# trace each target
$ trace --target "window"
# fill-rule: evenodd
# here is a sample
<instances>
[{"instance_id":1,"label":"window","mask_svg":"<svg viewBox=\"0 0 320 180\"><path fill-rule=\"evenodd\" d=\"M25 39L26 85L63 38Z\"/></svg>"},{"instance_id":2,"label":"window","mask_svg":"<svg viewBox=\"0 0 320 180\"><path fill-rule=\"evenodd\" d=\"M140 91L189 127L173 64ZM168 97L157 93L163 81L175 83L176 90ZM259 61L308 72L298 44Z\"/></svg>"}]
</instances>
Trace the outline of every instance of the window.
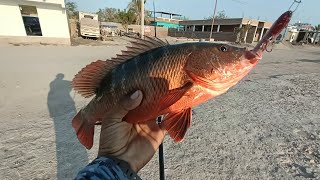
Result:
<instances>
[{"instance_id":1,"label":"window","mask_svg":"<svg viewBox=\"0 0 320 180\"><path fill-rule=\"evenodd\" d=\"M40 23L38 16L36 7L35 6L31 6L21 5L19 6L21 14L23 20L26 33L29 36L42 36L42 33Z\"/></svg>"}]
</instances>

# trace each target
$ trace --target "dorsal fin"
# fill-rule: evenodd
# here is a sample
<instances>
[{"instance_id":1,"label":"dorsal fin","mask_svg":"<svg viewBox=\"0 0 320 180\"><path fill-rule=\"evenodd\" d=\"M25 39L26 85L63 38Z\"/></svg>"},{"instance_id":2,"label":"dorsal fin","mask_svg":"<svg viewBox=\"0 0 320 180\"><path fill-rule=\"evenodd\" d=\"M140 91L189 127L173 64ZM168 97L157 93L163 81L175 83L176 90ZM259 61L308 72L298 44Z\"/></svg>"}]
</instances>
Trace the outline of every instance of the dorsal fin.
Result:
<instances>
[{"instance_id":1,"label":"dorsal fin","mask_svg":"<svg viewBox=\"0 0 320 180\"><path fill-rule=\"evenodd\" d=\"M164 46L169 45L169 44L166 40L166 42L156 37L144 36L144 39L139 38L135 37L130 37L131 46L126 46L127 48L127 50L122 51L122 54L116 55L118 56L114 59L126 60L130 59L140 54L150 50Z\"/></svg>"},{"instance_id":2,"label":"dorsal fin","mask_svg":"<svg viewBox=\"0 0 320 180\"><path fill-rule=\"evenodd\" d=\"M87 98L95 94L95 90L99 87L101 81L110 70L116 65L122 63L118 61L109 60L105 61L99 60L95 62L93 62L82 69L74 78L72 82L72 87L73 85L74 90L81 94L83 96Z\"/></svg>"},{"instance_id":3,"label":"dorsal fin","mask_svg":"<svg viewBox=\"0 0 320 180\"><path fill-rule=\"evenodd\" d=\"M111 60L107 60L105 61L99 60L88 65L80 71L74 78L72 82L73 88L83 96L87 98L95 94L96 89L98 88L101 83L102 79L114 68L114 66L122 63L140 54L153 49L164 46L169 45L168 42L165 42L158 38L154 37L144 36L144 39L134 37L130 37L131 46L127 46L127 50L123 50L121 54L117 54L116 58L111 58Z\"/></svg>"}]
</instances>

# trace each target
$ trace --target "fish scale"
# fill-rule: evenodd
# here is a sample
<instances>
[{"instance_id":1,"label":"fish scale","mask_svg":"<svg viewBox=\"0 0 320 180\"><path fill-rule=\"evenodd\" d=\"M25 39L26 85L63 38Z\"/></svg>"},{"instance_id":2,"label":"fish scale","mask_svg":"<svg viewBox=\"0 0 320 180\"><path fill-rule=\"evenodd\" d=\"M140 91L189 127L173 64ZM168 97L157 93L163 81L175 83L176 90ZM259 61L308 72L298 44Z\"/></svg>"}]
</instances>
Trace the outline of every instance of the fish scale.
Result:
<instances>
[{"instance_id":1,"label":"fish scale","mask_svg":"<svg viewBox=\"0 0 320 180\"><path fill-rule=\"evenodd\" d=\"M256 66L268 44L284 29L289 22L292 16L292 12L288 11L279 17L262 39L253 50L249 50L226 44L201 42L170 45L156 38L147 37L143 40L139 38L132 42L132 47L128 47L128 51L122 51L123 54L111 59L111 61L103 61L99 60L88 65L77 74L72 82L74 89L85 97L89 97L95 94L97 96L72 119L72 125L75 129L79 140L86 148L90 149L93 144L94 123L102 120L104 114L116 107L122 97L140 89L143 93L143 99L140 105L136 108L129 111L123 120L129 123L155 123L155 118L161 115L165 115L161 125L168 133L175 142L181 142L190 126L193 107L224 93L231 87L236 84Z\"/></svg>"}]
</instances>

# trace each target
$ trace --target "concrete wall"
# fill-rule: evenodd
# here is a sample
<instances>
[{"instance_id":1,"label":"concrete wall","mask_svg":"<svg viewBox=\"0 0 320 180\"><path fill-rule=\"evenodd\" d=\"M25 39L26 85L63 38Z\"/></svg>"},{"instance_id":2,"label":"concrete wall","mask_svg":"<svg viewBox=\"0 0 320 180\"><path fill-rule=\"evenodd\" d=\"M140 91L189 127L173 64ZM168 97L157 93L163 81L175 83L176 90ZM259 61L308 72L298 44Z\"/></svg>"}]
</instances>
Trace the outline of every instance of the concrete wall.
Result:
<instances>
[{"instance_id":1,"label":"concrete wall","mask_svg":"<svg viewBox=\"0 0 320 180\"><path fill-rule=\"evenodd\" d=\"M214 21L214 25L234 25L241 24L242 20L242 18L235 18L231 19L215 19ZM210 19L208 20L194 20L180 21L179 24L182 25L211 25L212 23L212 18L210 21Z\"/></svg>"},{"instance_id":2,"label":"concrete wall","mask_svg":"<svg viewBox=\"0 0 320 180\"><path fill-rule=\"evenodd\" d=\"M249 23L250 25L254 26L258 26L259 24L259 20L246 18L243 18L242 20L242 24L246 24L245 25Z\"/></svg>"},{"instance_id":3,"label":"concrete wall","mask_svg":"<svg viewBox=\"0 0 320 180\"><path fill-rule=\"evenodd\" d=\"M37 3L41 3L45 1L47 5L48 4L57 4L61 5L62 8L65 8L65 1L63 0L21 0L18 2L22 2L25 1L23 2Z\"/></svg>"},{"instance_id":4,"label":"concrete wall","mask_svg":"<svg viewBox=\"0 0 320 180\"><path fill-rule=\"evenodd\" d=\"M55 5L39 4L37 7L39 20L41 25L42 33L44 37L68 38L70 37L67 17L65 9L62 9L60 5L60 8L59 5Z\"/></svg>"},{"instance_id":5,"label":"concrete wall","mask_svg":"<svg viewBox=\"0 0 320 180\"><path fill-rule=\"evenodd\" d=\"M254 40L256 29L256 27L252 27L248 32L247 34L246 43L252 43Z\"/></svg>"},{"instance_id":6,"label":"concrete wall","mask_svg":"<svg viewBox=\"0 0 320 180\"><path fill-rule=\"evenodd\" d=\"M163 38L168 36L168 28L162 27L156 27L157 31L157 37ZM150 36L154 36L155 32L154 34L154 26L145 26L147 30L148 28L150 31L151 32L146 32L145 30L145 35ZM132 28L134 32L140 32L140 25L129 25L128 28Z\"/></svg>"},{"instance_id":7,"label":"concrete wall","mask_svg":"<svg viewBox=\"0 0 320 180\"><path fill-rule=\"evenodd\" d=\"M42 42L44 43L48 40L49 43L55 42L54 39L58 39L60 40L53 44L60 44L59 42L65 44L68 40L70 45L70 40L69 29L66 11L64 7L64 0L48 0L44 1L18 0L0 0L0 22L1 26L0 31L0 38L2 38L10 42L19 43L21 40L24 43L28 43L28 38L32 42L36 40L40 40L43 36ZM19 5L23 5L36 6L42 32L42 36L35 38L36 37L27 36L25 30L19 7ZM51 41L50 38L54 38ZM66 40L59 41L63 39Z\"/></svg>"},{"instance_id":8,"label":"concrete wall","mask_svg":"<svg viewBox=\"0 0 320 180\"><path fill-rule=\"evenodd\" d=\"M200 32L182 31L178 31L173 29L169 29L168 35L172 37L182 37L200 39L208 39L210 35L210 32ZM215 41L226 41L235 42L237 38L237 37L236 33L230 32L213 32L212 37Z\"/></svg>"},{"instance_id":9,"label":"concrete wall","mask_svg":"<svg viewBox=\"0 0 320 180\"><path fill-rule=\"evenodd\" d=\"M24 28L24 24L21 16L19 7L15 1L11 0L0 0L0 36L26 36L26 32Z\"/></svg>"}]
</instances>

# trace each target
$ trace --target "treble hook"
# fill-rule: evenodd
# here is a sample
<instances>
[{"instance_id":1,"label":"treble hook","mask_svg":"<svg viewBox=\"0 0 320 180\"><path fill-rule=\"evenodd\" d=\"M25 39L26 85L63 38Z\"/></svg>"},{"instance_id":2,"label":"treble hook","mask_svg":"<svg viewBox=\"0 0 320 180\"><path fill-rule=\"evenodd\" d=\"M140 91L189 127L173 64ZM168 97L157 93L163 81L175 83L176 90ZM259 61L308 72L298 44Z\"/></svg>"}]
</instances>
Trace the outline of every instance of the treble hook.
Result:
<instances>
[{"instance_id":1,"label":"treble hook","mask_svg":"<svg viewBox=\"0 0 320 180\"><path fill-rule=\"evenodd\" d=\"M270 41L267 41L264 45L263 49L267 52L272 52L274 43L272 43L272 45L270 46L272 46L270 50L268 50L268 48ZM271 38L272 40L272 37Z\"/></svg>"},{"instance_id":2,"label":"treble hook","mask_svg":"<svg viewBox=\"0 0 320 180\"><path fill-rule=\"evenodd\" d=\"M270 50L267 49L268 47L265 48L265 50L266 52L272 52L273 48L272 46ZM273 46L273 45L272 45Z\"/></svg>"},{"instance_id":3,"label":"treble hook","mask_svg":"<svg viewBox=\"0 0 320 180\"><path fill-rule=\"evenodd\" d=\"M292 7L296 2L297 4L297 5L295 9L292 11L295 12L296 11L300 4L302 0L294 0L290 7L289 8L290 11Z\"/></svg>"}]
</instances>

